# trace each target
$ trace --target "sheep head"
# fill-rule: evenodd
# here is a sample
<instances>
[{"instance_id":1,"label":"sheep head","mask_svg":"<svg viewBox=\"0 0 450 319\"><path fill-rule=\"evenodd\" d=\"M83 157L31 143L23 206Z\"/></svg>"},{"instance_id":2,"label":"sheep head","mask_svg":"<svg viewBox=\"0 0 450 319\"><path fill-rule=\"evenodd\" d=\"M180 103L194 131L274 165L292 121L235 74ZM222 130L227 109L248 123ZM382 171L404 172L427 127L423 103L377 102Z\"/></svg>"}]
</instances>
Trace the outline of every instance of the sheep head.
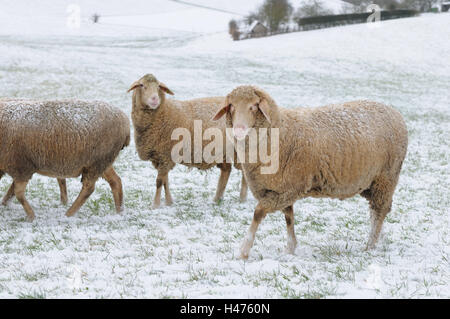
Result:
<instances>
[{"instance_id":1,"label":"sheep head","mask_svg":"<svg viewBox=\"0 0 450 319\"><path fill-rule=\"evenodd\" d=\"M233 128L233 134L239 141L245 138L251 128L272 127L279 127L279 114L277 105L269 95L261 89L254 86L239 86L227 95L224 106L216 113L212 120L216 121L226 114L227 118L227 126Z\"/></svg>"},{"instance_id":2,"label":"sheep head","mask_svg":"<svg viewBox=\"0 0 450 319\"><path fill-rule=\"evenodd\" d=\"M165 98L165 93L172 95L175 94L163 83L158 81L155 76L151 74L147 74L132 84L128 92L135 91L136 99L140 99L140 104L143 108L155 110L164 102Z\"/></svg>"}]
</instances>

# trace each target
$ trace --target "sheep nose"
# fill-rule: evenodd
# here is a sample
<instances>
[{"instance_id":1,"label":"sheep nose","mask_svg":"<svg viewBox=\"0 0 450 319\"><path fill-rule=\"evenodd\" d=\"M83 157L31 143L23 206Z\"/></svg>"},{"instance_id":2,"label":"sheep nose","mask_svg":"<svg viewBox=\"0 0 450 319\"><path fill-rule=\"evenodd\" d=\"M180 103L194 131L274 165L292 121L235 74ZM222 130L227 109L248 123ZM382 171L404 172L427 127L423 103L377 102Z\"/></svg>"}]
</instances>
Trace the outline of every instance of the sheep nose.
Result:
<instances>
[{"instance_id":1,"label":"sheep nose","mask_svg":"<svg viewBox=\"0 0 450 319\"><path fill-rule=\"evenodd\" d=\"M235 137L240 140L241 139L242 139L247 135L247 131L248 131L247 127L243 125L237 125L233 127L233 132Z\"/></svg>"},{"instance_id":2,"label":"sheep nose","mask_svg":"<svg viewBox=\"0 0 450 319\"><path fill-rule=\"evenodd\" d=\"M156 96L152 96L151 99L152 102L158 102L158 97Z\"/></svg>"}]
</instances>

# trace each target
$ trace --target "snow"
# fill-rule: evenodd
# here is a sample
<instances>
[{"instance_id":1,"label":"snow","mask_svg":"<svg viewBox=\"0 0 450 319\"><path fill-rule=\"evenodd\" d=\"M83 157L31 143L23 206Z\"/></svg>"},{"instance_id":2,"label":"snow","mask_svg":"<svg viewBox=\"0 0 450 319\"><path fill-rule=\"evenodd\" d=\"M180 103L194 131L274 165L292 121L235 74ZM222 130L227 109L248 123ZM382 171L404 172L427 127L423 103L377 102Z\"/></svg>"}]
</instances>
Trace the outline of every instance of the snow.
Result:
<instances>
[{"instance_id":1,"label":"snow","mask_svg":"<svg viewBox=\"0 0 450 319\"><path fill-rule=\"evenodd\" d=\"M254 27L258 24L258 21L254 21L248 28L249 31L252 31Z\"/></svg>"},{"instance_id":2,"label":"snow","mask_svg":"<svg viewBox=\"0 0 450 319\"><path fill-rule=\"evenodd\" d=\"M228 22L232 19L241 19L250 12L256 10L263 0L232 0L228 1L210 0L185 1L230 12L214 11L201 7L191 6L180 2L164 0L129 0L125 6L121 0L111 0L105 6L105 1L73 0L63 0L59 1L47 0L38 1L28 0L22 0L12 5L6 0L1 0L0 16L2 23L0 34L15 34L72 35L126 35L130 34L143 35L157 32L167 34L192 32L201 33L212 33L228 31ZM81 17L81 28L67 28L67 18L73 11L72 5L79 6ZM336 13L341 13L345 2L338 0L325 0L323 6ZM99 23L94 25L91 21L91 17L95 14L100 15ZM305 0L296 0L292 2L294 8L298 8Z\"/></svg>"},{"instance_id":3,"label":"snow","mask_svg":"<svg viewBox=\"0 0 450 319\"><path fill-rule=\"evenodd\" d=\"M382 22L379 28L355 25L234 42L225 31L231 14L190 7L171 1L88 1L0 1L0 97L103 99L131 115L131 95L126 93L131 83L146 73L153 73L173 91L177 99L224 95L240 84L255 84L265 89L282 107L315 106L360 99L374 100L392 105L404 115L409 131L408 153L394 199L393 208L384 225L384 231L376 250L363 252L369 231L369 207L360 196L348 200L308 199L297 202L294 208L298 246L294 255L285 254L287 239L285 222L281 213L271 214L262 222L247 263L237 258L256 203L251 194L248 203L238 204L240 174L233 170L222 204L212 204L219 173L216 168L206 173L177 166L169 175L175 206L151 210L156 174L150 163L139 160L133 143L122 151L114 166L124 183L125 211L122 215L115 214L111 191L104 180L98 182L94 193L73 219L63 216L67 208L60 205L57 181L36 174L27 187L27 196L37 215L35 222L27 224L22 206L15 200L7 207L0 207L0 297L95 298L171 297L316 298L385 298L450 297L450 200L450 176L449 53L450 20L448 13ZM195 1L244 14L253 7L253 1ZM66 27L67 6L79 2L82 15L81 27L77 30ZM69 202L73 201L82 187L78 178L68 181ZM0 180L0 193L5 193L11 182L8 176ZM87 20L95 11L102 16L98 25Z\"/></svg>"}]
</instances>

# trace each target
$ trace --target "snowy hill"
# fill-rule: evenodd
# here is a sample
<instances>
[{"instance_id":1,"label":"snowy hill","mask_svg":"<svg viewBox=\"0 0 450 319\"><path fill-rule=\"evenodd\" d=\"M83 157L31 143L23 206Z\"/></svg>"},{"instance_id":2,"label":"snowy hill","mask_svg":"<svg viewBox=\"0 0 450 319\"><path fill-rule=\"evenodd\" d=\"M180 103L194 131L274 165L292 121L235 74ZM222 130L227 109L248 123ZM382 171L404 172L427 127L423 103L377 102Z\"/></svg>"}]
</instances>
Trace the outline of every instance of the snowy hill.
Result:
<instances>
[{"instance_id":1,"label":"snowy hill","mask_svg":"<svg viewBox=\"0 0 450 319\"><path fill-rule=\"evenodd\" d=\"M361 24L233 42L222 28L234 14L187 6L168 0L125 1L27 0L14 1L0 0L0 97L26 97L40 99L69 98L105 100L131 115L131 95L126 93L132 83L146 73L153 73L175 93L175 99L225 95L238 85L250 84L262 87L283 107L315 106L365 99L392 105L404 116L409 133L409 146L392 207L383 227L383 233L376 250L364 251L370 223L367 201L357 196L343 201L306 198L295 203L295 226L299 244L293 256L285 253L286 223L282 213L269 214L261 224L251 256L247 262L237 259L239 247L251 220L256 203L250 192L248 203L239 203L240 172L233 169L222 204L211 203L219 176L217 168L208 172L190 171L178 165L170 173L171 191L175 201L173 206L151 210L157 173L150 162L139 160L133 140L113 164L124 185L125 213L116 215L109 185L103 180L97 181L96 190L74 218L65 218L56 180L35 173L27 187L27 197L38 216L33 224L25 223L22 205L14 199L8 206L0 205L0 298L325 298L450 298L450 110L450 63L450 14L426 14L418 17L381 22L377 29ZM257 1L191 0L238 13L250 10ZM79 30L66 27L67 5L79 3L83 20ZM80 192L80 179L68 179L69 202ZM6 194L12 179L5 175L0 181L0 195ZM92 24L87 19L96 12L103 16L98 24Z\"/></svg>"},{"instance_id":2,"label":"snowy hill","mask_svg":"<svg viewBox=\"0 0 450 319\"><path fill-rule=\"evenodd\" d=\"M50 0L34 1L30 0L14 1L0 0L0 34L42 34L103 35L126 34L125 28L135 28L135 34L148 34L154 32L162 32L166 34L177 32L214 33L227 31L228 23L231 19L240 19L259 6L264 0L230 0L226 1L216 0L186 0L181 2L166 0L130 0L124 5L122 1L116 0L107 1L69 0L54 1ZM82 19L81 28L73 29L67 28L67 20L71 13L70 6L75 4L79 6ZM343 7L344 2L339 0L323 0L325 7L339 14ZM95 13L100 15L99 25L93 25L89 18ZM291 2L296 9L306 0L295 0ZM209 8L200 7L195 5L205 6ZM192 3L192 6L185 3Z\"/></svg>"}]
</instances>

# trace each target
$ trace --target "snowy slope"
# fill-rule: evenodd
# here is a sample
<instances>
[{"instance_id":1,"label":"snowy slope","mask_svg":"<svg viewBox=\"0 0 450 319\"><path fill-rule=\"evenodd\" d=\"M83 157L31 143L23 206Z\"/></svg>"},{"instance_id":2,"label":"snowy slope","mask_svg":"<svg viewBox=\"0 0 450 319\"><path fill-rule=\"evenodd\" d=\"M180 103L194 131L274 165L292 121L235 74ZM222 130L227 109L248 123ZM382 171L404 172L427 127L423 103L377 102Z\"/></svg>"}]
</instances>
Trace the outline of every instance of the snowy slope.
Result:
<instances>
[{"instance_id":1,"label":"snowy slope","mask_svg":"<svg viewBox=\"0 0 450 319\"><path fill-rule=\"evenodd\" d=\"M222 26L210 21L211 27L197 26L189 18L188 12L199 12L170 1L138 1L125 5L120 1L81 2L83 18L94 12L113 15L129 13L128 26L84 23L78 31L65 28L65 6L69 1L30 1L8 1L0 0L0 96L101 99L114 104L130 115L132 98L126 92L132 82L147 72L153 73L174 91L177 99L226 94L237 85L249 83L264 87L281 106L320 105L358 99L375 100L392 105L404 115L409 131L409 149L393 204L377 249L363 252L369 229L369 215L366 201L359 197L343 201L323 199L305 199L295 204L295 225L299 245L294 256L285 254L286 230L284 218L280 213L270 214L261 225L249 261L244 262L236 258L239 247L251 219L256 202L251 196L248 203L238 204L240 173L232 172L223 203L216 205L211 202L219 175L217 170L202 172L176 167L169 175L175 206L151 210L156 173L150 163L139 160L133 142L120 154L115 166L123 181L126 212L116 216L109 186L102 180L97 183L95 192L74 218L64 217L66 207L60 206L57 182L53 179L35 175L27 188L27 196L38 217L33 224L26 223L22 206L15 200L7 207L0 206L0 297L95 298L171 297L316 298L369 297L386 298L450 297L450 117L449 113L450 49L450 14L426 15L421 17L382 22L379 28L357 25L234 42L224 33L213 33ZM155 16L171 15L184 23L160 20L155 26L150 19L137 20L137 14L154 10ZM80 189L79 179L69 179L68 184L69 202L74 200ZM12 181L8 176L0 179L0 194L5 193ZM179 27L197 29L202 33L167 30Z\"/></svg>"},{"instance_id":2,"label":"snowy slope","mask_svg":"<svg viewBox=\"0 0 450 319\"><path fill-rule=\"evenodd\" d=\"M200 32L210 32L225 31L229 21L234 15L189 6L166 0L152 0L144 1L133 0L124 5L122 1L91 1L83 0L75 1L71 0L53 1L49 0L39 1L22 1L12 4L8 1L1 0L0 5L0 33L29 34L37 34L96 35L133 34L131 27L136 27L133 33L142 35L151 32L161 32L174 33L171 31ZM72 29L67 27L67 20L70 15L70 8L73 4L78 5L81 13L81 28ZM90 20L91 16L96 13L101 16L100 24L94 25Z\"/></svg>"},{"instance_id":3,"label":"snowy slope","mask_svg":"<svg viewBox=\"0 0 450 319\"><path fill-rule=\"evenodd\" d=\"M250 0L246 1L236 0L225 1L213 0L189 0L182 2L166 0L130 0L124 5L122 1L116 0L109 1L67 0L56 1L48 0L39 1L25 0L12 3L6 0L0 0L0 34L15 34L94 35L104 35L129 34L134 28L133 35L144 35L154 32L169 34L184 32L209 33L226 32L230 19L241 19L250 12L255 10L264 0ZM81 13L81 27L75 29L67 27L67 20L71 13L70 5L78 5ZM326 7L336 13L340 13L343 2L338 0L327 0L323 2ZM93 25L90 19L93 14L100 14L99 24ZM189 5L185 2L219 9L219 11ZM302 4L304 0L296 0L291 2L295 9Z\"/></svg>"}]
</instances>

